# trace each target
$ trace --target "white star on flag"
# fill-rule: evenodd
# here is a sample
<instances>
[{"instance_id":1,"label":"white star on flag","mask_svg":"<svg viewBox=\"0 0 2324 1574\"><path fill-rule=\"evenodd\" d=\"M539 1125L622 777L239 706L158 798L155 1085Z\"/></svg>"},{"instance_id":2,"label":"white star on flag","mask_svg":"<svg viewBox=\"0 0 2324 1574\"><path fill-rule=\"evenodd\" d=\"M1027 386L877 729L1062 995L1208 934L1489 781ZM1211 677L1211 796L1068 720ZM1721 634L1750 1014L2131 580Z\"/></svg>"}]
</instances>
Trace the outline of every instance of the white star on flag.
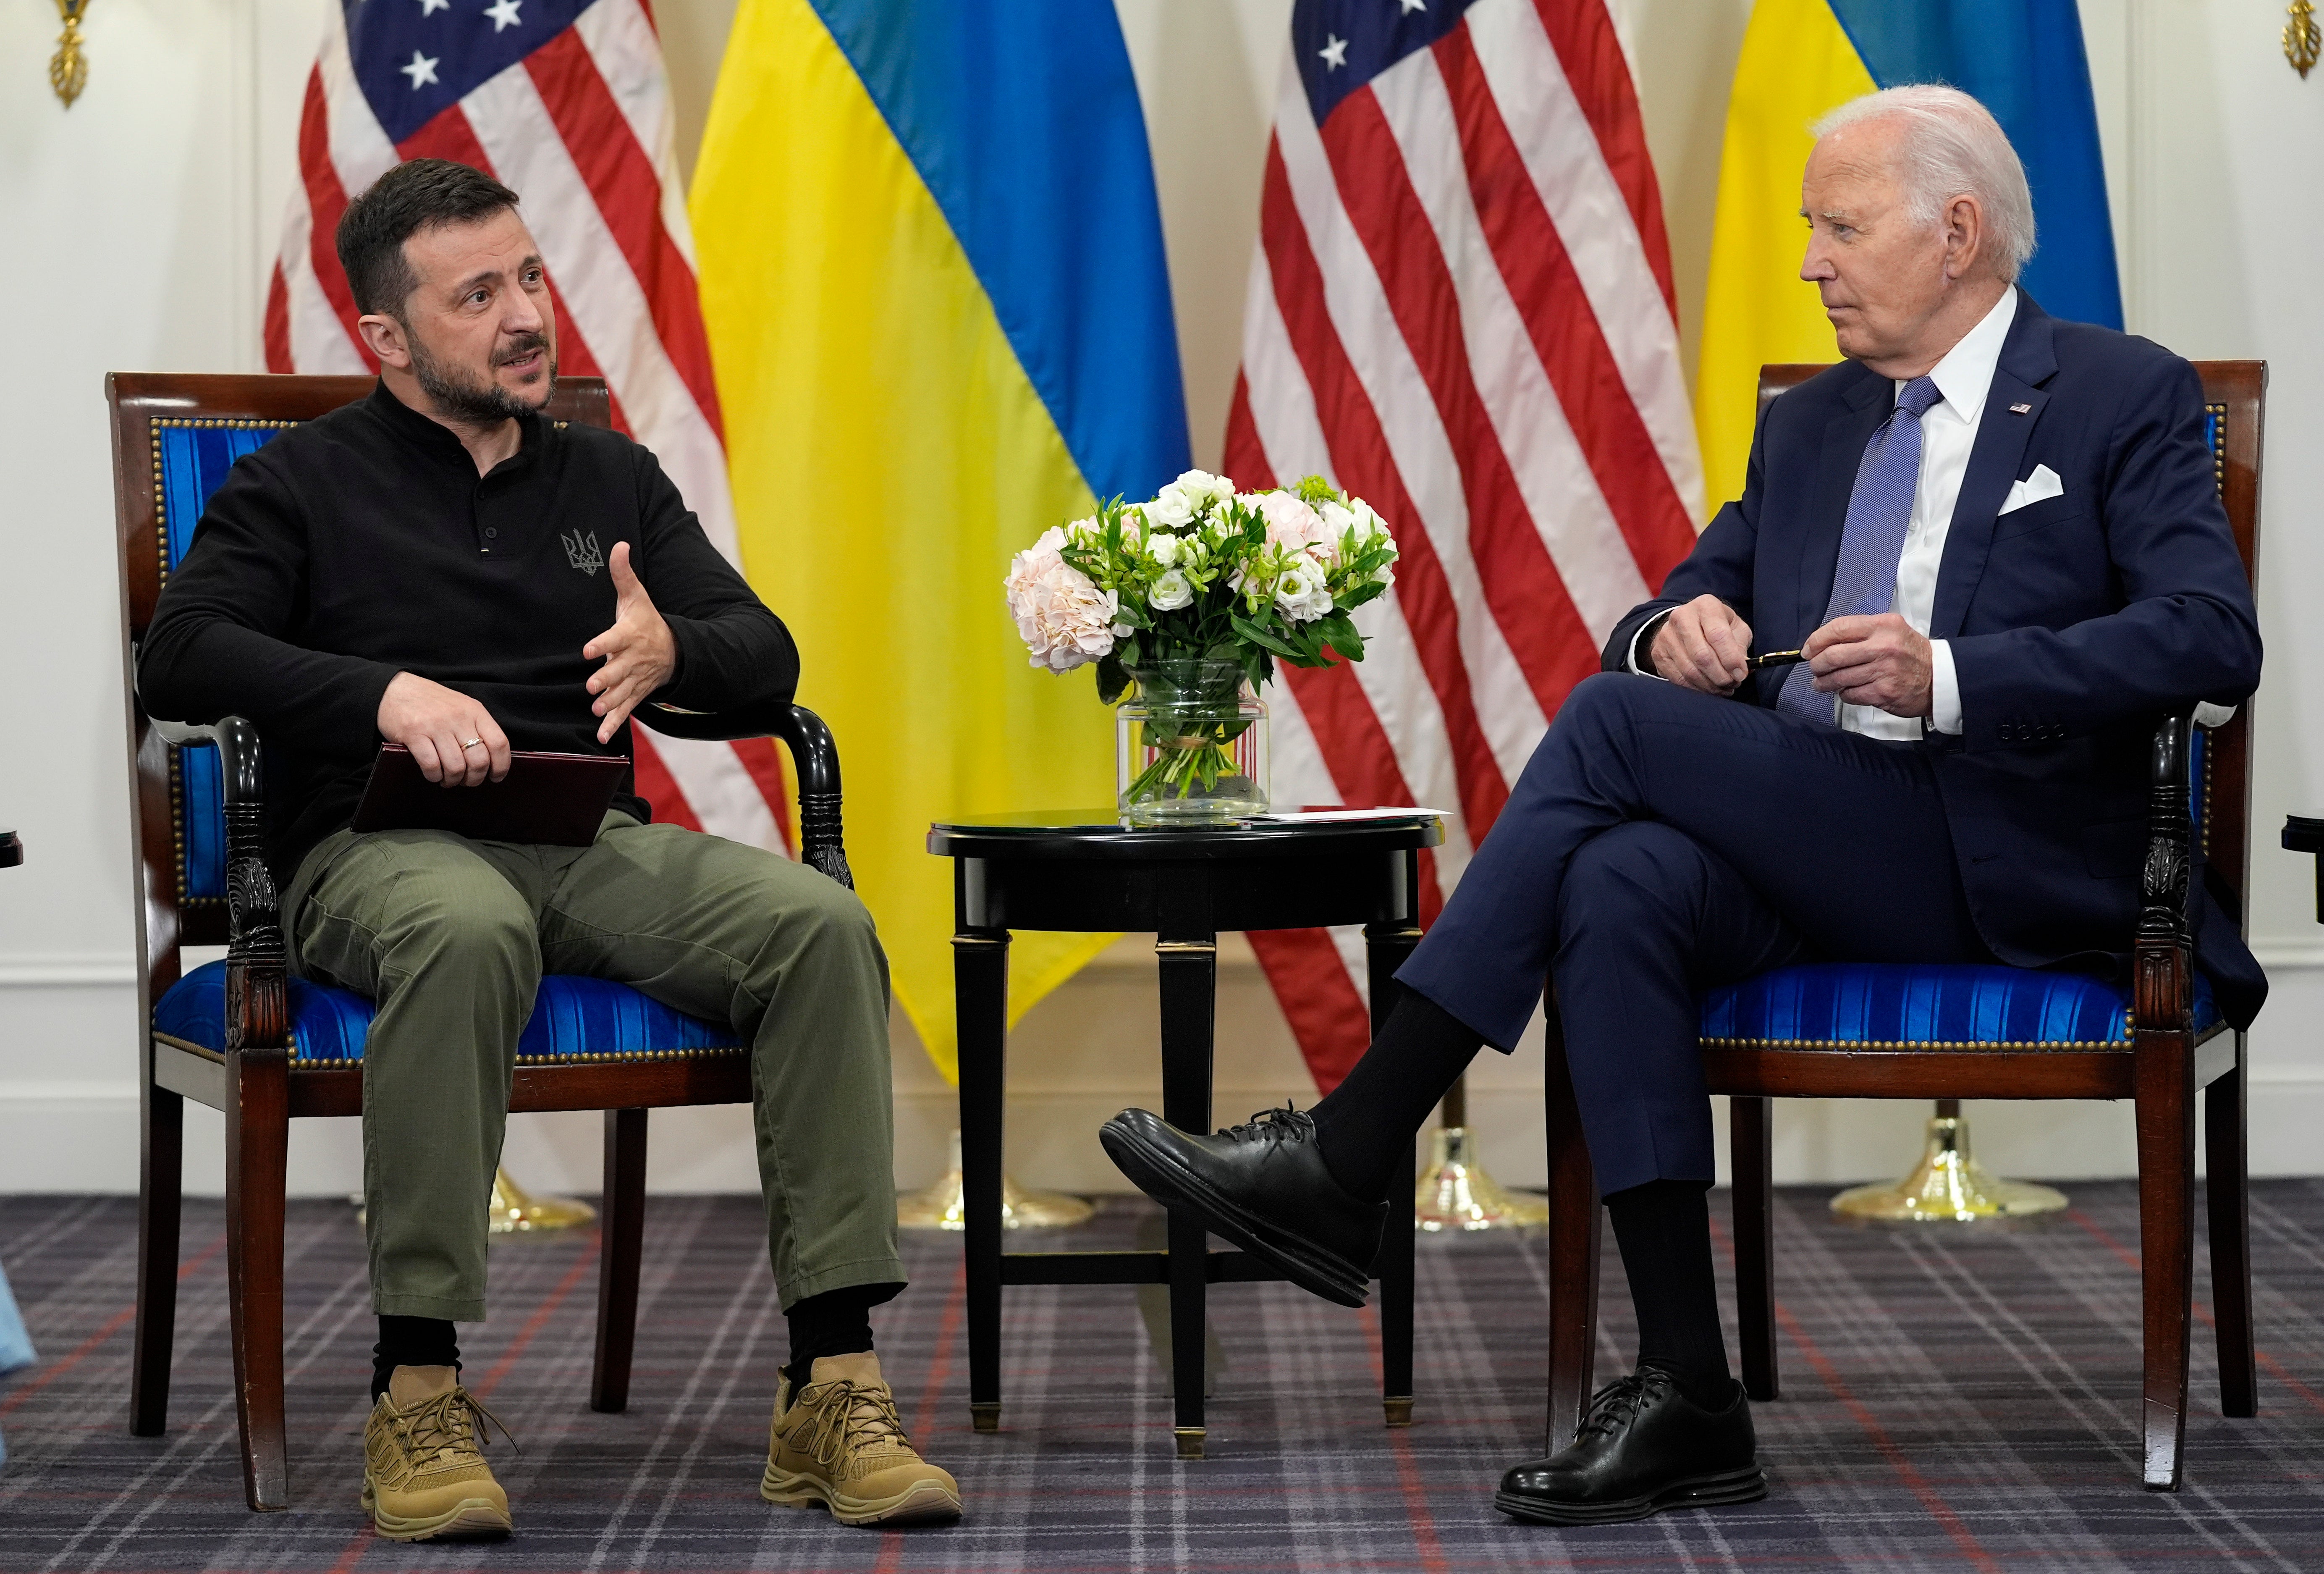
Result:
<instances>
[{"instance_id":1,"label":"white star on flag","mask_svg":"<svg viewBox=\"0 0 2324 1574\"><path fill-rule=\"evenodd\" d=\"M1342 69L1346 64L1345 55L1349 41L1327 33L1327 45L1318 51L1329 69Z\"/></svg>"},{"instance_id":2,"label":"white star on flag","mask_svg":"<svg viewBox=\"0 0 2324 1574\"><path fill-rule=\"evenodd\" d=\"M1400 14L1406 14L1416 11L1425 12L1426 8L1425 0L1401 0Z\"/></svg>"},{"instance_id":3,"label":"white star on flag","mask_svg":"<svg viewBox=\"0 0 2324 1574\"><path fill-rule=\"evenodd\" d=\"M451 0L420 0L422 9L423 18L437 11L448 8Z\"/></svg>"},{"instance_id":4,"label":"white star on flag","mask_svg":"<svg viewBox=\"0 0 2324 1574\"><path fill-rule=\"evenodd\" d=\"M397 68L399 71L410 77L412 88L416 90L425 85L435 85L438 80L436 70L441 57L428 58L416 49L412 60L409 64Z\"/></svg>"},{"instance_id":5,"label":"white star on flag","mask_svg":"<svg viewBox=\"0 0 2324 1574\"><path fill-rule=\"evenodd\" d=\"M494 23L496 34L509 26L521 24L518 11L522 0L496 0L495 4L486 8L484 14Z\"/></svg>"}]
</instances>

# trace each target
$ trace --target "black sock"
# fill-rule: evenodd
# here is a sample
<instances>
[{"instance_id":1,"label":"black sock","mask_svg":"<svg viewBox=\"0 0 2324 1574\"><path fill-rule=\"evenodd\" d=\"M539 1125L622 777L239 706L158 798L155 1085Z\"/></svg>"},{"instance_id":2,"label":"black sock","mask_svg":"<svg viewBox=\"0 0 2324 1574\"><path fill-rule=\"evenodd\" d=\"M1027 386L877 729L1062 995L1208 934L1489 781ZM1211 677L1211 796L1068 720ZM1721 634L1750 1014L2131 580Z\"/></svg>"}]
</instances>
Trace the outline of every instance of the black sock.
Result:
<instances>
[{"instance_id":1,"label":"black sock","mask_svg":"<svg viewBox=\"0 0 2324 1574\"><path fill-rule=\"evenodd\" d=\"M393 1369L398 1366L448 1366L457 1369L460 1364L454 1322L446 1319L395 1315L378 1316L379 1339L375 1348L371 1395L374 1403L388 1388Z\"/></svg>"},{"instance_id":2,"label":"black sock","mask_svg":"<svg viewBox=\"0 0 2324 1574\"><path fill-rule=\"evenodd\" d=\"M1605 1199L1629 1284L1639 1329L1638 1363L1661 1367L1675 1376L1680 1392L1702 1408L1722 1411L1732 1399L1733 1390L1717 1301L1709 1227L1706 1182L1658 1180L1617 1192Z\"/></svg>"},{"instance_id":3,"label":"black sock","mask_svg":"<svg viewBox=\"0 0 2324 1574\"><path fill-rule=\"evenodd\" d=\"M1346 1078L1313 1108L1320 1150L1333 1178L1352 1195L1369 1201L1385 1201L1392 1185L1411 1183L1413 1138L1481 1047L1481 1037L1426 997L1399 986L1399 996L1386 1024Z\"/></svg>"},{"instance_id":4,"label":"black sock","mask_svg":"<svg viewBox=\"0 0 2324 1574\"><path fill-rule=\"evenodd\" d=\"M870 1308L893 1298L905 1287L899 1282L848 1286L804 1298L787 1310L790 1358L784 1369L796 1389L807 1384L816 1358L871 1352L875 1347L868 1315Z\"/></svg>"}]
</instances>

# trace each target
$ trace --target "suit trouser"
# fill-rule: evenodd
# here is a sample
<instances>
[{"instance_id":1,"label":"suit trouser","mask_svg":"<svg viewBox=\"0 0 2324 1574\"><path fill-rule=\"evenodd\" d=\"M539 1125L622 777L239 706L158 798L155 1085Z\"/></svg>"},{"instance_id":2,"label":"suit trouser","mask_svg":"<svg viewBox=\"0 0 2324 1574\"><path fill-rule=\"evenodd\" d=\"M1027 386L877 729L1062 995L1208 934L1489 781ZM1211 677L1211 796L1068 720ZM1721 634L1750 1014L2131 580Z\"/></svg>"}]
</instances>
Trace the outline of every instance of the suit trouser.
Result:
<instances>
[{"instance_id":1,"label":"suit trouser","mask_svg":"<svg viewBox=\"0 0 2324 1574\"><path fill-rule=\"evenodd\" d=\"M1543 739L1451 900L1397 977L1502 1050L1515 1046L1553 973L1568 1064L1601 1194L1660 1179L1712 1180L1712 1126L1698 1045L1700 992L1799 960L1989 962L1969 913L1932 768L1923 747L1809 726L1766 709L1629 674L1597 674L1575 688Z\"/></svg>"},{"instance_id":2,"label":"suit trouser","mask_svg":"<svg viewBox=\"0 0 2324 1574\"><path fill-rule=\"evenodd\" d=\"M813 869L759 848L612 812L589 848L475 841L437 831L337 832L307 855L287 892L295 967L301 975L370 995L378 1007L365 1042L363 1129L372 1291L376 1312L468 1321L485 1317L488 1197L503 1140L519 1042L543 972L590 975L625 983L678 1010L730 1026L751 1045L756 1140L773 1268L784 1307L829 1289L905 1281L895 1236L887 963L868 912L853 893Z\"/></svg>"}]
</instances>

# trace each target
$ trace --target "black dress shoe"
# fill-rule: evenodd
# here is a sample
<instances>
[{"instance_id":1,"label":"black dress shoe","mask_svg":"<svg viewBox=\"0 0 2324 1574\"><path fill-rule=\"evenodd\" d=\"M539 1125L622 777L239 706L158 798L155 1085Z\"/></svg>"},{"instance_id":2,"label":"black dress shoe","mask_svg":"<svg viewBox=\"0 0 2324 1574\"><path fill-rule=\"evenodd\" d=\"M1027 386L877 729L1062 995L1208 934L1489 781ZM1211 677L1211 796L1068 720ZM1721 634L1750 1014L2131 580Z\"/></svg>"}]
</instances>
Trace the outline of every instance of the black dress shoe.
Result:
<instances>
[{"instance_id":1,"label":"black dress shoe","mask_svg":"<svg viewBox=\"0 0 2324 1574\"><path fill-rule=\"evenodd\" d=\"M1756 1460L1756 1442L1747 1399L1738 1383L1728 1405L1717 1411L1702 1409L1678 1391L1672 1375L1652 1366L1599 1390L1572 1443L1554 1456L1513 1468L1504 1477L1494 1505L1504 1513L1525 1521L1563 1524L1609 1523L1644 1519L1663 1509L1751 1502L1766 1495L1766 1475Z\"/></svg>"},{"instance_id":2,"label":"black dress shoe","mask_svg":"<svg viewBox=\"0 0 2324 1574\"><path fill-rule=\"evenodd\" d=\"M1164 1207L1197 1217L1208 1229L1266 1261L1304 1289L1340 1304L1360 1308L1367 1299L1370 1264L1376 1256L1388 1213L1388 1203L1363 1201L1342 1189L1323 1161L1311 1114L1286 1108L1268 1110L1210 1137L1191 1136L1141 1108L1126 1110L1101 1127L1100 1142L1119 1170Z\"/></svg>"}]
</instances>

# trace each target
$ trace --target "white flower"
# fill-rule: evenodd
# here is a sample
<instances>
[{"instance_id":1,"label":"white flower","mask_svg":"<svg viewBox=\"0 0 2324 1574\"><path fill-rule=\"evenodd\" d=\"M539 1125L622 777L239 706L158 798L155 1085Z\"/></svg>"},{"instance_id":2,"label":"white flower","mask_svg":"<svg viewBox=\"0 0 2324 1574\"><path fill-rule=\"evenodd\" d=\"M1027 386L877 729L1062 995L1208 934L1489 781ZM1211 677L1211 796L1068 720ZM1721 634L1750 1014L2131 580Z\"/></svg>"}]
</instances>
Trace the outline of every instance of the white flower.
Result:
<instances>
[{"instance_id":1,"label":"white flower","mask_svg":"<svg viewBox=\"0 0 2324 1574\"><path fill-rule=\"evenodd\" d=\"M1194 521L1198 512L1199 502L1175 484L1162 488L1151 504L1145 505L1157 523L1169 529L1182 529Z\"/></svg>"},{"instance_id":2,"label":"white flower","mask_svg":"<svg viewBox=\"0 0 2324 1574\"><path fill-rule=\"evenodd\" d=\"M1072 521L1062 528L1062 536L1077 545L1086 545L1096 540L1101 530L1098 519L1092 517Z\"/></svg>"},{"instance_id":3,"label":"white flower","mask_svg":"<svg viewBox=\"0 0 2324 1574\"><path fill-rule=\"evenodd\" d=\"M1191 584L1183 571L1172 568L1153 583L1148 603L1153 610L1159 612L1176 610L1190 604L1194 594Z\"/></svg>"},{"instance_id":4,"label":"white flower","mask_svg":"<svg viewBox=\"0 0 2324 1574\"><path fill-rule=\"evenodd\" d=\"M1311 567L1295 563L1277 582L1274 600L1277 608L1294 623L1313 621L1333 611L1333 599L1320 573Z\"/></svg>"},{"instance_id":5,"label":"white flower","mask_svg":"<svg viewBox=\"0 0 2324 1574\"><path fill-rule=\"evenodd\" d=\"M1190 469L1180 476L1173 485L1176 489L1196 502L1198 508L1204 503L1222 505L1235 498L1235 490L1231 480L1195 469Z\"/></svg>"},{"instance_id":6,"label":"white flower","mask_svg":"<svg viewBox=\"0 0 2324 1574\"><path fill-rule=\"evenodd\" d=\"M1186 544L1181 538L1167 533L1157 532L1146 542L1145 551L1149 560L1165 569L1169 569L1180 561Z\"/></svg>"},{"instance_id":7,"label":"white flower","mask_svg":"<svg viewBox=\"0 0 2324 1574\"><path fill-rule=\"evenodd\" d=\"M1004 581L1011 614L1030 653L1030 664L1060 674L1111 653L1116 640L1130 632L1128 626L1115 623L1119 604L1116 593L1101 590L1086 575L1065 563L1058 553L1067 532L1052 528L1029 550L1017 555Z\"/></svg>"}]
</instances>

